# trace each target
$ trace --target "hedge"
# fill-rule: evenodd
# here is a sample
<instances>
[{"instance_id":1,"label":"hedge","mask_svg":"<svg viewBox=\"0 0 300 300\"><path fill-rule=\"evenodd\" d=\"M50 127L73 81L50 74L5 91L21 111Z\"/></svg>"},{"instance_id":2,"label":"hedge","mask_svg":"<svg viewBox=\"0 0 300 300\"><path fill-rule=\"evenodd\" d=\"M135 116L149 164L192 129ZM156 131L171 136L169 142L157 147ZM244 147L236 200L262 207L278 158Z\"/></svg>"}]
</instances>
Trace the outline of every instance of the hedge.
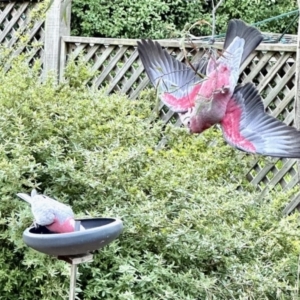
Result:
<instances>
[{"instance_id":1,"label":"hedge","mask_svg":"<svg viewBox=\"0 0 300 300\"><path fill-rule=\"evenodd\" d=\"M57 85L52 77L42 84L39 78L40 66L38 62L30 69L20 56L7 74L1 68L0 105L0 174L1 212L0 235L1 244L0 261L0 289L1 299L66 299L68 294L69 268L67 264L28 248L22 240L22 233L32 222L30 207L16 197L16 192L29 192L33 187L72 206L78 217L91 216L120 217L124 223L124 231L120 238L94 255L94 262L79 267L78 294L79 299L173 299L183 300L196 299L294 299L299 296L297 275L299 266L298 261L300 247L298 213L284 218L281 212L291 193L268 193L263 198L246 181L244 175L251 158L225 144L219 130L215 127L200 135L189 135L186 130L154 121L152 109L155 104L151 91L144 91L138 101L130 101L126 96L117 94L107 96L105 91L85 87L83 83L90 73L83 63L70 62L66 72L66 81ZM157 147L163 137L167 142L164 147Z\"/></svg>"}]
</instances>

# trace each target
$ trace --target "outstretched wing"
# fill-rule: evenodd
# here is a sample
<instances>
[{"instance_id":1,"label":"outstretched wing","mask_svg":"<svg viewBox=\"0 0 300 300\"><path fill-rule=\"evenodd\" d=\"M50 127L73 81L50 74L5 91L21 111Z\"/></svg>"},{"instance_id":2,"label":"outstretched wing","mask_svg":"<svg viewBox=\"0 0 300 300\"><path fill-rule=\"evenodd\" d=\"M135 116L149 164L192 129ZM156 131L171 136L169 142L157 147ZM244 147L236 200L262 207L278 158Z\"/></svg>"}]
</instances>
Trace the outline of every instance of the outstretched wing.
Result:
<instances>
[{"instance_id":1,"label":"outstretched wing","mask_svg":"<svg viewBox=\"0 0 300 300\"><path fill-rule=\"evenodd\" d=\"M247 84L236 88L232 97L228 104L226 113L221 123L224 137L229 144L241 150L251 153L256 153L268 156L291 158L300 158L300 132L293 127L287 125L273 117L265 113L264 107L260 95L252 83Z\"/></svg>"},{"instance_id":2,"label":"outstretched wing","mask_svg":"<svg viewBox=\"0 0 300 300\"><path fill-rule=\"evenodd\" d=\"M138 47L137 47L141 61L150 80L154 87L158 89L159 94L162 101L166 105L172 110L176 112L184 112L193 107L199 90L200 88L202 79L198 76L194 70L177 60L161 47L160 44L149 39L150 40L142 40L138 42ZM196 69L202 71L206 62L200 63L197 64Z\"/></svg>"}]
</instances>

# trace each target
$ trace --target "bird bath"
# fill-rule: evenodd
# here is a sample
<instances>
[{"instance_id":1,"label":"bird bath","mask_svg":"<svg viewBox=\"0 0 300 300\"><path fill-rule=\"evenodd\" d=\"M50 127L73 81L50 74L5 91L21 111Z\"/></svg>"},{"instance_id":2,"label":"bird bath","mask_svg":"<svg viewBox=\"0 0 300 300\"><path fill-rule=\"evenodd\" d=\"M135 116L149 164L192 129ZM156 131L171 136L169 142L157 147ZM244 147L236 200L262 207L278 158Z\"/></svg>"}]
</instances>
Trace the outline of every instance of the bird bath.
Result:
<instances>
[{"instance_id":1,"label":"bird bath","mask_svg":"<svg viewBox=\"0 0 300 300\"><path fill-rule=\"evenodd\" d=\"M112 218L93 218L89 219L77 219L86 230L77 231L69 233L51 233L46 227L40 226L36 228L35 227L27 228L23 234L23 240L28 246L38 251L49 255L60 256L82 255L101 248L108 244L118 237L122 231L123 227L122 223L120 220Z\"/></svg>"},{"instance_id":2,"label":"bird bath","mask_svg":"<svg viewBox=\"0 0 300 300\"><path fill-rule=\"evenodd\" d=\"M26 245L40 252L50 255L57 256L57 258L65 261L71 264L71 270L70 291L69 300L75 299L75 291L76 281L77 265L86 262L92 262L93 256L90 252L97 250L112 242L114 240L120 235L123 229L123 224L121 220L113 218L91 218L87 219L76 219L76 228L82 226L86 229L69 233L51 233L46 227L40 226L36 228L34 227L27 228L23 233L23 239Z\"/></svg>"}]
</instances>

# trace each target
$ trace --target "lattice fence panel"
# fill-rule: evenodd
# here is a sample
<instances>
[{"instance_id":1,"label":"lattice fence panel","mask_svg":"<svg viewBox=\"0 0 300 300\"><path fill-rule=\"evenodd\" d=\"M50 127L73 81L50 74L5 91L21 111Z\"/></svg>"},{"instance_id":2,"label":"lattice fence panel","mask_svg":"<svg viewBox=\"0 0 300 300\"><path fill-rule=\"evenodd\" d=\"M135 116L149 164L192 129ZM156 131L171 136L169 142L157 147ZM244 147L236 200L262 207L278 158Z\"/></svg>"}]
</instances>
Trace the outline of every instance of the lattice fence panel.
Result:
<instances>
[{"instance_id":1,"label":"lattice fence panel","mask_svg":"<svg viewBox=\"0 0 300 300\"><path fill-rule=\"evenodd\" d=\"M106 86L109 93L117 91L128 94L130 98L135 99L143 89L149 86L149 82L137 53L135 40L95 39L72 37L63 37L63 47L62 60L64 65L71 54L76 57L81 53L94 70L99 70L98 75L91 80L97 87ZM260 92L264 102L267 112L283 121L289 125L293 125L294 119L295 66L296 46L277 50L276 46L264 44L245 61L240 71L240 83L245 83L251 81L255 83ZM263 191L266 187L286 190L295 186L298 181L296 160L288 159L261 158L254 159L251 169L246 174L249 181ZM164 40L159 42L175 57L181 61L185 60L178 41ZM180 122L176 115L161 103L159 107L162 118L167 122L172 122L180 126ZM196 42L199 52L191 51L188 55L192 60L202 56L207 50L205 45ZM223 44L216 44L217 48L221 48Z\"/></svg>"},{"instance_id":2,"label":"lattice fence panel","mask_svg":"<svg viewBox=\"0 0 300 300\"><path fill-rule=\"evenodd\" d=\"M149 80L145 73L136 48L136 40L121 40L121 41L113 39L94 39L74 37L63 37L64 45L64 53L62 54L63 66L66 64L68 57L72 57L76 59L79 55L83 56L86 62L92 66L92 70L98 71L98 75L90 81L97 87L101 87L106 86L108 93L115 92L119 92L128 94L130 98L135 99L143 89L149 85ZM169 53L173 55L178 59L182 61L185 58L178 46L172 46L167 48Z\"/></svg>"},{"instance_id":3,"label":"lattice fence panel","mask_svg":"<svg viewBox=\"0 0 300 300\"><path fill-rule=\"evenodd\" d=\"M289 125L293 125L295 112L294 111L295 75L295 59L296 53L293 51L282 52L276 51L259 51L254 54L249 64L242 70L240 80L243 83L251 81L255 83L263 99L267 112L277 118ZM274 187L279 190L286 190L295 186L298 182L297 165L297 161L293 159L270 159L267 161L263 158L258 158L253 162L253 166L247 175L248 180L259 187L262 191L266 188Z\"/></svg>"},{"instance_id":4,"label":"lattice fence panel","mask_svg":"<svg viewBox=\"0 0 300 300\"><path fill-rule=\"evenodd\" d=\"M7 47L12 50L9 57L12 58L22 53L26 53L28 57L28 63L31 64L37 59L41 59L43 62L44 44L44 20L31 21L31 12L37 7L38 3L36 2L0 2L0 41L2 45ZM6 66L9 68L9 58Z\"/></svg>"}]
</instances>

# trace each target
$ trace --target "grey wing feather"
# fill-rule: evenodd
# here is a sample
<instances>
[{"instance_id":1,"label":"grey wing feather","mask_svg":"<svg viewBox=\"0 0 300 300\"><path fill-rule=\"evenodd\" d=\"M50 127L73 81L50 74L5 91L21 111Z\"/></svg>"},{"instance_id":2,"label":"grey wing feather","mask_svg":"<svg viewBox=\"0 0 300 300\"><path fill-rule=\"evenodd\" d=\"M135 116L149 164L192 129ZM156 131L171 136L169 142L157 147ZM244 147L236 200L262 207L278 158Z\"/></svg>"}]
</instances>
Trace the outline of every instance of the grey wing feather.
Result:
<instances>
[{"instance_id":1,"label":"grey wing feather","mask_svg":"<svg viewBox=\"0 0 300 300\"><path fill-rule=\"evenodd\" d=\"M244 86L236 87L234 95L234 99L239 107L242 108L242 114L240 122L240 131L241 135L252 143L256 149L256 153L269 156L289 158L300 158L300 132L293 127L289 126L275 118L265 113L264 107L260 96L253 84L249 83Z\"/></svg>"},{"instance_id":2,"label":"grey wing feather","mask_svg":"<svg viewBox=\"0 0 300 300\"><path fill-rule=\"evenodd\" d=\"M38 194L36 189L32 189L31 193L31 197L37 196Z\"/></svg>"},{"instance_id":3,"label":"grey wing feather","mask_svg":"<svg viewBox=\"0 0 300 300\"><path fill-rule=\"evenodd\" d=\"M52 224L54 221L56 216L53 210L53 207L61 206L62 204L53 199L50 198L44 195L39 195L35 189L31 191L31 196L27 194L23 193L18 193L17 196L29 203L31 204L31 209L34 216L35 220L36 223L42 226L46 226ZM72 212L71 208L67 208Z\"/></svg>"},{"instance_id":4,"label":"grey wing feather","mask_svg":"<svg viewBox=\"0 0 300 300\"><path fill-rule=\"evenodd\" d=\"M165 50L161 46L158 42L150 40L142 40L138 42L138 48L139 56L142 62L146 72L153 86L161 92L171 93L177 99L184 97L188 97L190 90L201 81L201 79L194 70L176 59ZM206 60L198 62L194 67L198 71L202 71L206 66ZM182 112L179 108L176 112ZM161 101L164 101L163 97Z\"/></svg>"},{"instance_id":5,"label":"grey wing feather","mask_svg":"<svg viewBox=\"0 0 300 300\"><path fill-rule=\"evenodd\" d=\"M226 34L225 41L223 46L224 50L228 49L236 37L239 37L245 41L243 52L240 63L241 65L247 58L257 47L263 40L263 36L258 29L252 26L247 25L243 20L233 19L229 21ZM213 65L216 64L205 57L203 57L200 62L199 65L195 65L195 69L199 68L198 71L203 74L206 74L206 70L209 60ZM215 58L212 59L215 60Z\"/></svg>"},{"instance_id":6,"label":"grey wing feather","mask_svg":"<svg viewBox=\"0 0 300 300\"><path fill-rule=\"evenodd\" d=\"M231 73L230 84L232 87L235 86L239 77L239 68L249 55L253 52L263 39L263 37L260 32L260 31L253 27L246 24L240 20L233 19L229 21L224 44L224 52L222 56L217 60L217 64L221 63L227 65L232 69ZM207 73L210 73L213 69L214 61L213 57L208 64L208 68Z\"/></svg>"},{"instance_id":7,"label":"grey wing feather","mask_svg":"<svg viewBox=\"0 0 300 300\"><path fill-rule=\"evenodd\" d=\"M37 205L32 206L32 212L34 216L35 220L36 223L42 226L45 226L50 225L55 221L55 217L56 217L54 213L49 205L45 205L45 203L40 203Z\"/></svg>"}]
</instances>

